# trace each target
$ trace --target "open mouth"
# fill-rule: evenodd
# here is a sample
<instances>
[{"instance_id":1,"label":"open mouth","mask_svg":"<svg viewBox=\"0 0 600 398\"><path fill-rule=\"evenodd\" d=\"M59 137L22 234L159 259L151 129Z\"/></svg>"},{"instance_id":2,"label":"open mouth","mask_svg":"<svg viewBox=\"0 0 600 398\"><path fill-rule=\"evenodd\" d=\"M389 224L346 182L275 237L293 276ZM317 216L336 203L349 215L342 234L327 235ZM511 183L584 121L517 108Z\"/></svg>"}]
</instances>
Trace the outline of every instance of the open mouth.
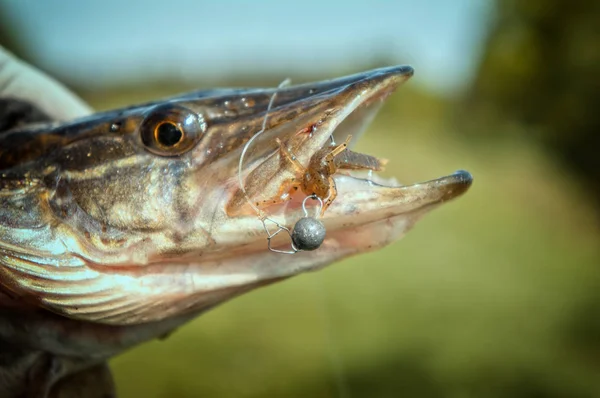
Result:
<instances>
[{"instance_id":1,"label":"open mouth","mask_svg":"<svg viewBox=\"0 0 600 398\"><path fill-rule=\"evenodd\" d=\"M471 186L472 178L468 172L461 171L433 180L410 185L401 185L394 178L384 179L377 174L377 169L372 167L344 167L343 162L332 162L332 167L325 167L327 155L345 141L349 144L339 156L343 157L344 152L351 152L356 160L378 159L350 151L386 99L401 84L413 75L413 69L407 66L383 68L333 81L317 83L314 95L299 96L296 100L273 109L274 119L285 113L291 108L302 108L302 115L289 122L274 126L263 140L263 145L270 144L271 153L252 165L244 177L245 193L238 189L225 209L230 216L266 217L287 228L292 228L299 219L306 216L320 218L328 231L324 247L358 246L352 236L368 235L362 237L374 248L384 245L408 229L420 216L439 204L462 194ZM381 222L397 227L400 232L380 237L374 225ZM319 184L305 184L306 178L323 178L327 189L318 192L310 189ZM287 244L285 233L271 241L273 247L284 250ZM306 92L306 84L281 91L284 98L294 92ZM319 198L313 201L305 199L311 195ZM273 145L274 141L280 142L280 147Z\"/></svg>"}]
</instances>

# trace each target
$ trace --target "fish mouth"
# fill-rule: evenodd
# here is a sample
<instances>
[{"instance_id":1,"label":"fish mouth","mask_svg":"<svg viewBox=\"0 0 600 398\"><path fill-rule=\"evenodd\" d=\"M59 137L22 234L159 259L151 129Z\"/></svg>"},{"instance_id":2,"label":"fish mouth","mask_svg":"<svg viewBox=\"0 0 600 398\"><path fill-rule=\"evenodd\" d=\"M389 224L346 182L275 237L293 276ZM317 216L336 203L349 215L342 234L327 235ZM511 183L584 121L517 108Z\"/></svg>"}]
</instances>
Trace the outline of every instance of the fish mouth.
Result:
<instances>
[{"instance_id":1,"label":"fish mouth","mask_svg":"<svg viewBox=\"0 0 600 398\"><path fill-rule=\"evenodd\" d=\"M257 218L267 218L263 225L271 233L281 226L291 230L300 218L308 216L320 219L328 231L320 248L313 253L301 253L315 263L330 263L332 257L341 257L379 248L401 237L424 214L441 203L462 195L471 186L473 179L470 173L463 170L432 180L403 186L393 178L382 178L377 173L352 170L339 170L332 175L337 191L336 198L323 214L319 214L323 200L307 200L307 193L296 190L282 200L281 186L296 176L291 176L281 149L273 144L275 138L284 141L300 164L307 167L313 155L333 142L342 143L350 136L349 148L353 147L389 95L413 75L412 67L403 65L378 69L335 80L319 83L311 90L318 93L290 101L294 94L306 92L307 85L293 87L275 94L283 96L283 105L274 108L272 117L279 119L292 107L301 109L302 116L291 122L275 125L253 144L260 149L257 161L251 162L245 170L242 190L238 178L228 182L232 196L225 208L230 217L250 218L258 228L253 236L260 237L255 241L237 242L230 248L232 256L239 250L264 251L266 244L265 232ZM294 250L288 234L280 233L270 240L270 248L284 252ZM269 203L260 212L252 204ZM222 243L228 240L224 233Z\"/></svg>"}]
</instances>

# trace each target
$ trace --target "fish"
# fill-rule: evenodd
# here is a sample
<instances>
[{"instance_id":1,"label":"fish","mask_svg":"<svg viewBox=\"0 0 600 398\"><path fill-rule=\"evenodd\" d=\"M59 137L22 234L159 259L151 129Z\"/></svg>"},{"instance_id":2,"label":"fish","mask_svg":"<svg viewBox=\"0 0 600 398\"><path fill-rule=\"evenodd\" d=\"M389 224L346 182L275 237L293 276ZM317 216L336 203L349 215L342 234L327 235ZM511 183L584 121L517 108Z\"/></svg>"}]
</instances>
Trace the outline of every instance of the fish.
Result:
<instances>
[{"instance_id":1,"label":"fish","mask_svg":"<svg viewBox=\"0 0 600 398\"><path fill-rule=\"evenodd\" d=\"M246 292L310 271L318 270L345 258L381 248L401 238L424 214L465 193L474 181L470 173L462 170L427 181L409 185L348 169L337 170L330 176L336 187L336 197L318 217L327 234L319 249L287 255L268 250L264 217L290 229L305 215L306 191L284 189L298 174L294 164L309 168L312 157L334 142L347 142L352 149L387 98L414 74L412 67L403 65L376 69L339 78L278 88L228 88L199 91L65 121L20 125L0 132L0 306L6 323L26 325L28 336L6 333L0 326L0 337L25 341L63 362L75 356L88 365L97 364L136 344L164 335L202 313ZM270 244L275 248L286 248L290 237L279 233ZM377 163L376 158L352 152L353 159L364 159ZM246 148L248 155L240 168L241 154ZM294 149L286 154L281 145Z\"/></svg>"}]
</instances>

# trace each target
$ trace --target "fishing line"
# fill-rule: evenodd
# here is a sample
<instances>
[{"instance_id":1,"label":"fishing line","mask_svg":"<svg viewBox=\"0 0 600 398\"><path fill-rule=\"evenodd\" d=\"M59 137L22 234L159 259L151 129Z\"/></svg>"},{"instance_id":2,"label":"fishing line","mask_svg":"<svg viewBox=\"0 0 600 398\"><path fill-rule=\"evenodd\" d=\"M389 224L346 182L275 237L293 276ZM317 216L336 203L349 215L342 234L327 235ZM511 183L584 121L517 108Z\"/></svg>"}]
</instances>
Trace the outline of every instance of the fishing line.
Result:
<instances>
[{"instance_id":1,"label":"fishing line","mask_svg":"<svg viewBox=\"0 0 600 398\"><path fill-rule=\"evenodd\" d=\"M265 220L266 216L263 211L256 206L252 202L248 196L245 187L242 176L243 170L243 161L246 153L251 144L255 139L266 131L266 126L268 118L269 113L272 107L279 90L291 83L291 79L287 78L281 82L277 88L273 93L268 104L267 110L266 110L261 129L254 135L250 139L244 146L242 151L240 157L238 165L238 182L241 189L249 205L254 209L261 220Z\"/></svg>"},{"instance_id":2,"label":"fishing line","mask_svg":"<svg viewBox=\"0 0 600 398\"><path fill-rule=\"evenodd\" d=\"M331 316L331 307L327 295L328 290L324 286L323 274L315 275L312 286L314 291L313 298L320 303L316 304L318 314L321 319L321 323L324 330L324 337L327 355L332 369L332 375L334 379L335 385L339 398L351 398L351 391L347 376L345 362L338 343L339 339L335 338L336 331Z\"/></svg>"},{"instance_id":3,"label":"fishing line","mask_svg":"<svg viewBox=\"0 0 600 398\"><path fill-rule=\"evenodd\" d=\"M306 202L310 199L318 201L317 216L323 208L324 204L323 200L314 194L306 197L302 203L302 208L304 212L304 217L299 220L294 226L292 231L288 228L274 220L268 217L264 211L258 208L248 196L242 176L243 172L243 164L244 158L250 146L255 139L266 131L268 116L279 90L291 83L291 79L287 78L279 84L273 93L268 104L262 124L261 129L247 141L242 150L238 164L238 184L247 202L256 213L267 235L268 249L273 252L283 254L295 254L301 251L308 250L315 250L323 243L326 232L324 225L314 217L309 216L306 206ZM284 250L273 248L271 244L273 238L283 232L287 233L291 241L290 246L292 250ZM276 228L275 232L271 232L267 226L267 222L274 224Z\"/></svg>"},{"instance_id":4,"label":"fishing line","mask_svg":"<svg viewBox=\"0 0 600 398\"><path fill-rule=\"evenodd\" d=\"M289 78L281 82L270 98L260 130L247 141L242 150L238 165L238 180L239 186L247 202L256 213L267 235L268 247L270 251L283 254L295 254L303 250L307 243L302 241L298 246L296 242L307 236L306 232L314 228L317 222L322 228L322 237L317 238L317 248L324 238L325 228L316 218L310 217L306 204L308 200L316 200L318 204L315 214L319 215L324 205L323 199L315 195L307 196L302 203L304 217L295 224L293 231L269 218L265 212L258 208L248 196L243 179L243 165L245 156L254 140L266 131L269 112L272 108L279 90L291 83ZM328 355L333 372L337 391L340 398L349 398L350 394L342 357L334 337L328 303L324 295L324 289L319 279L319 286L313 285L316 294L312 297L318 297L322 305L318 305L320 314L325 331L325 338L328 348ZM271 240L281 232L286 232L291 240L291 250L281 250L271 247ZM273 223L277 229L273 233L268 229L267 222ZM331 144L335 145L334 136L330 135Z\"/></svg>"}]
</instances>

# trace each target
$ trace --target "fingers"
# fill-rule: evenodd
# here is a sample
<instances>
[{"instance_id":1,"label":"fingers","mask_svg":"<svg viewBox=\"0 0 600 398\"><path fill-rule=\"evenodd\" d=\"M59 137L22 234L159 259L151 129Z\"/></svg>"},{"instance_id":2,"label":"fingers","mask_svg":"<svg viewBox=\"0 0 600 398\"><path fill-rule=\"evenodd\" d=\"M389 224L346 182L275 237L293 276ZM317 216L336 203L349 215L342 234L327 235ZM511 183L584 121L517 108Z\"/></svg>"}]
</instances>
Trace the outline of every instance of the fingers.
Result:
<instances>
[{"instance_id":1,"label":"fingers","mask_svg":"<svg viewBox=\"0 0 600 398\"><path fill-rule=\"evenodd\" d=\"M55 120L64 121L91 114L92 109L64 86L31 66L16 58L0 46L0 98L10 98L19 99L30 103Z\"/></svg>"}]
</instances>

